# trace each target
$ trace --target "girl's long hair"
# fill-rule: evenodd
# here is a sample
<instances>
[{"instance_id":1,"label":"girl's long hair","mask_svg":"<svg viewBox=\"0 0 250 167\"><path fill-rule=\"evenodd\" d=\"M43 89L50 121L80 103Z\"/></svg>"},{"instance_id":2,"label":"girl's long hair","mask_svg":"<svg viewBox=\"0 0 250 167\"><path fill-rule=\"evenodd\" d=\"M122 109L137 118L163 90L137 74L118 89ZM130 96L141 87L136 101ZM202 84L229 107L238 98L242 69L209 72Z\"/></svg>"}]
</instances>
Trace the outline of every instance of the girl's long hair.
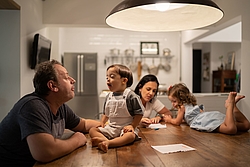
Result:
<instances>
[{"instance_id":1,"label":"girl's long hair","mask_svg":"<svg viewBox=\"0 0 250 167\"><path fill-rule=\"evenodd\" d=\"M177 98L177 99L180 104L180 105L187 104L197 105L197 101L194 95L192 94L184 83L179 83L169 87L167 94L169 96L173 96L171 97Z\"/></svg>"}]
</instances>

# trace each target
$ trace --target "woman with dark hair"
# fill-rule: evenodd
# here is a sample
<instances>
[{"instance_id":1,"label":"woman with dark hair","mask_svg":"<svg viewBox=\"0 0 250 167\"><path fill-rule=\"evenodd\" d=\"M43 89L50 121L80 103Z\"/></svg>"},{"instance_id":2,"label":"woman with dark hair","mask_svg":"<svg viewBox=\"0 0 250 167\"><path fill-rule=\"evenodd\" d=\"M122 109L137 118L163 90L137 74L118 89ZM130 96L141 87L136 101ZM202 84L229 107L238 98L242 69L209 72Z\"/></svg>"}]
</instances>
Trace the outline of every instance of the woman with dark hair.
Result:
<instances>
[{"instance_id":1,"label":"woman with dark hair","mask_svg":"<svg viewBox=\"0 0 250 167\"><path fill-rule=\"evenodd\" d=\"M171 113L160 100L158 100L156 96L157 96L158 88L159 84L158 80L156 76L151 74L147 74L149 75L145 75L139 82L136 87L134 92L138 95L139 95L143 105L145 108L144 114L142 119L141 120L140 125L144 127L146 127L153 123L159 123L164 115L172 115ZM158 113L157 114L156 117L152 118L150 118L150 116L153 110Z\"/></svg>"}]
</instances>

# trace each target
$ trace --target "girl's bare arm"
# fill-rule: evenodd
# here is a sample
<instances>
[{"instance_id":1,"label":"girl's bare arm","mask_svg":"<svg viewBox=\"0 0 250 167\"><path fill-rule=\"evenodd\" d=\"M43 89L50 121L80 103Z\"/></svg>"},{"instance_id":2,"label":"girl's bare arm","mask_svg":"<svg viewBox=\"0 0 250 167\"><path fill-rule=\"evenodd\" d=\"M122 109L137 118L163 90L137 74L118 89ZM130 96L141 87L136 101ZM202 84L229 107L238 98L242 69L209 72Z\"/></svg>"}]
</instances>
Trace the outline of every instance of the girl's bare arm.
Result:
<instances>
[{"instance_id":1,"label":"girl's bare arm","mask_svg":"<svg viewBox=\"0 0 250 167\"><path fill-rule=\"evenodd\" d=\"M179 107L181 108L178 109L178 113L176 118L172 118L172 116L168 115L164 115L164 118L163 118L165 122L170 123L175 125L179 125L181 124L184 117L185 112L185 108L183 105Z\"/></svg>"}]
</instances>

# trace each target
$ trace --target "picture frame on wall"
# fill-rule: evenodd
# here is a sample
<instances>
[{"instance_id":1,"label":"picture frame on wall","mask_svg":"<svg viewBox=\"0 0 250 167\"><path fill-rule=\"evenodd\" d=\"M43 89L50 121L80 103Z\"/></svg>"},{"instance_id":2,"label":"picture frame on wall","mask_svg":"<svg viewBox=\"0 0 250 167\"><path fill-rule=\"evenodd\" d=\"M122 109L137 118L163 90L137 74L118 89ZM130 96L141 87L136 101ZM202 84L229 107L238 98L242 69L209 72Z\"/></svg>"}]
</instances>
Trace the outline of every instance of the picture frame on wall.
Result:
<instances>
[{"instance_id":1,"label":"picture frame on wall","mask_svg":"<svg viewBox=\"0 0 250 167\"><path fill-rule=\"evenodd\" d=\"M235 56L235 52L229 52L227 56L227 69L230 70L234 70Z\"/></svg>"},{"instance_id":2,"label":"picture frame on wall","mask_svg":"<svg viewBox=\"0 0 250 167\"><path fill-rule=\"evenodd\" d=\"M140 42L140 51L141 55L159 55L159 42Z\"/></svg>"}]
</instances>

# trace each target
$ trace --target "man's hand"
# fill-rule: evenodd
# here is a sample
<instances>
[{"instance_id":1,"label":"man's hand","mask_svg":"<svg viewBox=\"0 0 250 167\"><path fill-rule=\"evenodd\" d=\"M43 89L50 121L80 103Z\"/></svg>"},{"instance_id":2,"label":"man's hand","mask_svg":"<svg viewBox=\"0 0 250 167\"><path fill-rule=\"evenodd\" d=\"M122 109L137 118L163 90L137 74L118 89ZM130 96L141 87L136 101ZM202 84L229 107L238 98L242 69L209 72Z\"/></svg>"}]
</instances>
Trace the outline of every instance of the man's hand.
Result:
<instances>
[{"instance_id":1,"label":"man's hand","mask_svg":"<svg viewBox=\"0 0 250 167\"><path fill-rule=\"evenodd\" d=\"M83 133L79 132L75 132L72 136L72 138L74 138L78 139L79 147L85 145L87 143L87 139L85 135Z\"/></svg>"}]
</instances>

